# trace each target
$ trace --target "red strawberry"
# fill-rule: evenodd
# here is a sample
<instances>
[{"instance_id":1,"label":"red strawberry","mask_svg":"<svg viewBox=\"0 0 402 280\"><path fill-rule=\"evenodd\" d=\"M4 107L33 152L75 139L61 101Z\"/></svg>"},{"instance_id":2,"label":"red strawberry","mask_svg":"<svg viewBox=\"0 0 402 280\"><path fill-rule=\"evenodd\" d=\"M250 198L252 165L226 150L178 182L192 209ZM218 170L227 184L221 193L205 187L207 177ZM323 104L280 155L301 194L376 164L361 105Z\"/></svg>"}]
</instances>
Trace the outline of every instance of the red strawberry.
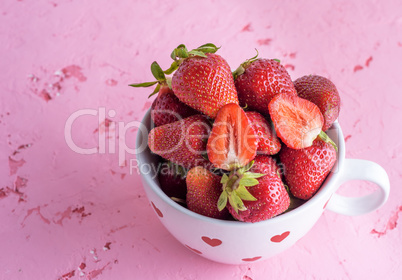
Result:
<instances>
[{"instance_id":1,"label":"red strawberry","mask_svg":"<svg viewBox=\"0 0 402 280\"><path fill-rule=\"evenodd\" d=\"M284 166L284 176L291 192L295 197L306 200L312 197L317 191L332 168L336 161L336 150L332 145L319 138L317 138L310 147L303 149L296 150L287 147L283 147L280 152L279 155L281 162Z\"/></svg>"},{"instance_id":2,"label":"red strawberry","mask_svg":"<svg viewBox=\"0 0 402 280\"><path fill-rule=\"evenodd\" d=\"M314 140L321 132L324 121L323 117L318 107L313 103L297 96L292 96L284 94L281 94L274 97L268 105L271 118L274 124L275 129L278 136L288 147L295 149L305 148L311 146Z\"/></svg>"},{"instance_id":3,"label":"red strawberry","mask_svg":"<svg viewBox=\"0 0 402 280\"><path fill-rule=\"evenodd\" d=\"M149 96L150 97L157 93L159 94L152 104L151 109L151 117L156 127L165 124L174 122L182 119L200 113L181 102L174 94L170 86L171 82L171 78L166 78L165 74L157 62L156 61L151 64L151 71L156 80L152 82L138 83L131 84L130 86L137 87L148 87L152 86L156 84L157 85L154 90Z\"/></svg>"},{"instance_id":4,"label":"red strawberry","mask_svg":"<svg viewBox=\"0 0 402 280\"><path fill-rule=\"evenodd\" d=\"M221 177L213 173L202 167L198 166L193 168L188 171L186 180L187 188L187 194L186 201L188 209L199 214L213 218L222 219L228 219L230 216L228 210L226 209L219 211L217 205L218 200L220 195L222 191L222 186L220 182Z\"/></svg>"},{"instance_id":5,"label":"red strawberry","mask_svg":"<svg viewBox=\"0 0 402 280\"><path fill-rule=\"evenodd\" d=\"M257 154L264 154L273 155L279 152L280 148L281 148L281 144L272 125L264 116L257 112L253 111L245 112L248 118L258 140Z\"/></svg>"},{"instance_id":6,"label":"red strawberry","mask_svg":"<svg viewBox=\"0 0 402 280\"><path fill-rule=\"evenodd\" d=\"M187 52L184 46L180 46L175 50L180 58L179 62L173 62L174 66L179 65L177 71L173 74L172 81L172 87L175 94L182 102L214 119L219 109L226 104L233 103L239 104L236 90L233 79L232 73L229 64L220 56L213 53L191 52Z\"/></svg>"},{"instance_id":7,"label":"red strawberry","mask_svg":"<svg viewBox=\"0 0 402 280\"><path fill-rule=\"evenodd\" d=\"M171 89L167 86L162 86L160 89L157 97L152 104L151 109L151 117L155 125L158 126L174 122L179 120L193 115L198 114L198 112L192 108L183 103L176 97Z\"/></svg>"},{"instance_id":8,"label":"red strawberry","mask_svg":"<svg viewBox=\"0 0 402 280\"><path fill-rule=\"evenodd\" d=\"M198 165L207 166L210 162L205 158L206 152L206 140L208 137L210 130L210 124L206 116L198 114L178 121L157 127L151 130L148 136L148 144L151 151L170 161L186 168L190 168Z\"/></svg>"},{"instance_id":9,"label":"red strawberry","mask_svg":"<svg viewBox=\"0 0 402 280\"><path fill-rule=\"evenodd\" d=\"M340 97L336 87L330 80L324 77L316 75L309 75L296 79L294 82L295 87L299 96L312 102L318 106L324 118L324 124L322 129L324 132L327 131L334 121L338 118L340 109Z\"/></svg>"},{"instance_id":10,"label":"red strawberry","mask_svg":"<svg viewBox=\"0 0 402 280\"><path fill-rule=\"evenodd\" d=\"M290 206L290 199L285 187L278 173L279 169L274 159L267 155L257 155L255 159L254 164L250 170L251 174L264 175L259 178L255 185L249 184L247 190L254 199L243 199L243 207L238 207L238 203L230 203L230 197L227 207L234 218L240 221L249 222L257 222L269 219L284 212ZM234 188L240 197L247 197L238 189ZM240 186L242 183L242 174L238 174ZM243 176L247 174L243 172ZM250 178L246 181L249 182ZM230 182L230 176L228 182ZM233 195L228 195L229 197Z\"/></svg>"},{"instance_id":11,"label":"red strawberry","mask_svg":"<svg viewBox=\"0 0 402 280\"><path fill-rule=\"evenodd\" d=\"M292 81L284 66L282 66L276 59L256 59L252 58L241 65L235 72L235 85L238 92L238 96L240 104L243 107L247 106L251 110L257 111L266 116L268 115L268 104L275 95L282 93L292 95L297 95L297 94Z\"/></svg>"},{"instance_id":12,"label":"red strawberry","mask_svg":"<svg viewBox=\"0 0 402 280\"><path fill-rule=\"evenodd\" d=\"M158 179L160 184L161 189L163 190L166 195L170 197L176 201L181 201L179 200L185 201L186 197L187 190L186 183L186 170L182 167L178 165L174 164L170 162L163 163L163 165L158 175Z\"/></svg>"},{"instance_id":13,"label":"red strawberry","mask_svg":"<svg viewBox=\"0 0 402 280\"><path fill-rule=\"evenodd\" d=\"M208 157L215 167L228 170L244 166L250 162L256 156L257 140L254 131L243 109L237 104L232 103L224 106L219 110L213 125L212 131L208 140L207 149Z\"/></svg>"}]
</instances>

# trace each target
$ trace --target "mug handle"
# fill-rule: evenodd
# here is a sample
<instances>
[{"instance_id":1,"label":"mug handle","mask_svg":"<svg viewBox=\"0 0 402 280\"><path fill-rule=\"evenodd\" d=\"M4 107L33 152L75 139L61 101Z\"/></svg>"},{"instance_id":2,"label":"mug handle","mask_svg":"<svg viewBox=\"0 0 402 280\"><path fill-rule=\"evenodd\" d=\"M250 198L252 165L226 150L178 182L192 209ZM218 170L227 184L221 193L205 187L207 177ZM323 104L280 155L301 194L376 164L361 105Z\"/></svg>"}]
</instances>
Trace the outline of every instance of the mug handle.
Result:
<instances>
[{"instance_id":1,"label":"mug handle","mask_svg":"<svg viewBox=\"0 0 402 280\"><path fill-rule=\"evenodd\" d=\"M326 209L344 215L352 216L365 214L375 210L383 205L387 201L390 190L390 184L388 176L384 168L374 162L366 160L356 159L345 159L341 178L339 182L339 186L348 181L355 180L363 180L375 183L379 188L371 194L359 197L347 197L339 195L335 193L333 194L328 203Z\"/></svg>"}]
</instances>

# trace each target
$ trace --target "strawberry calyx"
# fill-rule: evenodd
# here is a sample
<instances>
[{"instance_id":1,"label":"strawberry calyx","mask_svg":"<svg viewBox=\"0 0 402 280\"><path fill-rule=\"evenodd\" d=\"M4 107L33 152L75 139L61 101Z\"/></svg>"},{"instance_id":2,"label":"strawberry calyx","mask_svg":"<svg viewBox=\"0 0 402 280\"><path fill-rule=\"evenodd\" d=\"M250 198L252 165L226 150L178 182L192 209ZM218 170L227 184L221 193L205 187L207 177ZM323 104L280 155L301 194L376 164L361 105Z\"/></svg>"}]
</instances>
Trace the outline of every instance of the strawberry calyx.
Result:
<instances>
[{"instance_id":1,"label":"strawberry calyx","mask_svg":"<svg viewBox=\"0 0 402 280\"><path fill-rule=\"evenodd\" d=\"M150 87L154 85L157 85L152 93L148 97L148 98L159 92L161 87L166 86L172 89L171 82L171 77L166 77L166 75L170 75L177 69L184 59L195 56L207 57L206 53L214 53L220 48L211 43L207 43L195 49L188 51L185 45L181 44L171 52L171 57L174 61L171 65L167 70L163 71L159 64L155 60L151 65L151 72L157 81L138 83L131 84L128 86L137 87Z\"/></svg>"},{"instance_id":2,"label":"strawberry calyx","mask_svg":"<svg viewBox=\"0 0 402 280\"><path fill-rule=\"evenodd\" d=\"M226 206L229 201L230 204L236 212L241 211L247 210L246 206L244 205L243 201L256 201L257 199L248 191L247 187L251 187L256 185L259 183L257 179L265 175L260 173L254 173L249 171L255 162L253 161L245 166L235 170L233 170L228 174L224 174L221 179L222 188L222 192L219 198L217 205L219 211L222 211Z\"/></svg>"},{"instance_id":3,"label":"strawberry calyx","mask_svg":"<svg viewBox=\"0 0 402 280\"><path fill-rule=\"evenodd\" d=\"M258 59L258 56L259 54L257 49L255 49L257 53L255 56L249 59L248 59L239 65L239 66L236 70L232 72L233 78L235 79L239 76L244 73L246 69L250 64Z\"/></svg>"},{"instance_id":4,"label":"strawberry calyx","mask_svg":"<svg viewBox=\"0 0 402 280\"><path fill-rule=\"evenodd\" d=\"M173 50L171 54L171 58L176 61L180 59L184 59L189 57L192 56L196 56L207 57L205 53L214 53L221 47L216 47L215 45L211 43L207 43L207 44L202 45L199 47L190 51L189 52L184 44L180 44L178 47Z\"/></svg>"},{"instance_id":5,"label":"strawberry calyx","mask_svg":"<svg viewBox=\"0 0 402 280\"><path fill-rule=\"evenodd\" d=\"M134 83L129 85L129 86L136 87L149 87L154 85L157 84L157 85L154 90L148 97L149 98L155 94L158 93L162 86L163 87L168 87L172 89L171 83L171 79L170 77L166 77L164 72L160 66L155 60L151 65L151 72L155 78L156 80L157 81L138 83Z\"/></svg>"},{"instance_id":6,"label":"strawberry calyx","mask_svg":"<svg viewBox=\"0 0 402 280\"><path fill-rule=\"evenodd\" d=\"M166 74L171 74L176 70L177 70L180 64L187 58L197 56L206 58L207 57L206 53L214 53L221 47L218 47L211 43L207 43L207 44L202 45L197 48L190 51L189 52L184 44L180 44L178 47L173 50L170 56L174 61L168 69L163 72Z\"/></svg>"}]
</instances>

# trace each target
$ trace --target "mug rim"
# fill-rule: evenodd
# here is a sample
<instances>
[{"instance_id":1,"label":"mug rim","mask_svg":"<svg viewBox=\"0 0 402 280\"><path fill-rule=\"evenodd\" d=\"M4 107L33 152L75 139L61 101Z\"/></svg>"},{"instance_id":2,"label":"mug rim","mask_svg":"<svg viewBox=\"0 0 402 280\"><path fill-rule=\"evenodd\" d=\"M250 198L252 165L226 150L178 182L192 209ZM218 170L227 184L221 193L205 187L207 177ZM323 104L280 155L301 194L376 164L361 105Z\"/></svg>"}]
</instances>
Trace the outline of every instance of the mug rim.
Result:
<instances>
[{"instance_id":1,"label":"mug rim","mask_svg":"<svg viewBox=\"0 0 402 280\"><path fill-rule=\"evenodd\" d=\"M229 220L221 220L205 216L192 211L182 206L178 203L174 201L163 192L159 185L152 179L150 174L144 174L140 172L140 176L144 178L147 186L142 186L149 188L161 199L171 207L178 211L195 219L205 222L223 226L240 227L257 227L278 223L298 215L306 209L313 206L327 196L329 200L328 192L333 193L336 191L336 183L341 173L345 158L345 143L342 130L337 119L331 126L330 130L335 130L336 139L330 138L336 143L338 148L337 155L337 161L325 179L322 186L313 197L306 201L301 205L287 212L266 220L253 223ZM136 154L139 167L142 163L146 163L145 154L150 152L148 145L148 137L144 137L142 129L138 129L135 148L137 149L144 144L140 139L145 139L147 146L147 148ZM145 126L149 133L151 118L150 109L149 108L140 123ZM333 169L337 169L336 173Z\"/></svg>"}]
</instances>

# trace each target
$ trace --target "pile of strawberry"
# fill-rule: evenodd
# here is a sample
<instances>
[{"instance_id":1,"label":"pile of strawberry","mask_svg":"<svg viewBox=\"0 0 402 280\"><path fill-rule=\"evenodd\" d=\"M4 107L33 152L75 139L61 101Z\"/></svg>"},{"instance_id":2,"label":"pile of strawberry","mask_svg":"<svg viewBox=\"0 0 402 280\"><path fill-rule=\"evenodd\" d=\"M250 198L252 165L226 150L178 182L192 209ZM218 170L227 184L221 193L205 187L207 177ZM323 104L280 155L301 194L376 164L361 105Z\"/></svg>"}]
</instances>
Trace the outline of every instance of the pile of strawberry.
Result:
<instances>
[{"instance_id":1,"label":"pile of strawberry","mask_svg":"<svg viewBox=\"0 0 402 280\"><path fill-rule=\"evenodd\" d=\"M158 178L162 189L169 197L194 212L217 219L233 219L246 222L257 222L271 218L293 208L292 202L308 200L317 192L336 161L336 145L325 133L339 116L340 98L335 85L326 78L315 75L303 76L293 82L286 70L278 60L253 57L242 64L233 72L227 62L215 52L219 49L214 44L206 44L190 51L183 45L179 45L171 54L173 62L170 68L164 71L155 61L150 67L156 81L147 83L133 84L134 87L147 87L157 85L153 93L158 94L151 108L151 117L155 127L149 132L148 143L150 150L161 158Z\"/></svg>"}]
</instances>

